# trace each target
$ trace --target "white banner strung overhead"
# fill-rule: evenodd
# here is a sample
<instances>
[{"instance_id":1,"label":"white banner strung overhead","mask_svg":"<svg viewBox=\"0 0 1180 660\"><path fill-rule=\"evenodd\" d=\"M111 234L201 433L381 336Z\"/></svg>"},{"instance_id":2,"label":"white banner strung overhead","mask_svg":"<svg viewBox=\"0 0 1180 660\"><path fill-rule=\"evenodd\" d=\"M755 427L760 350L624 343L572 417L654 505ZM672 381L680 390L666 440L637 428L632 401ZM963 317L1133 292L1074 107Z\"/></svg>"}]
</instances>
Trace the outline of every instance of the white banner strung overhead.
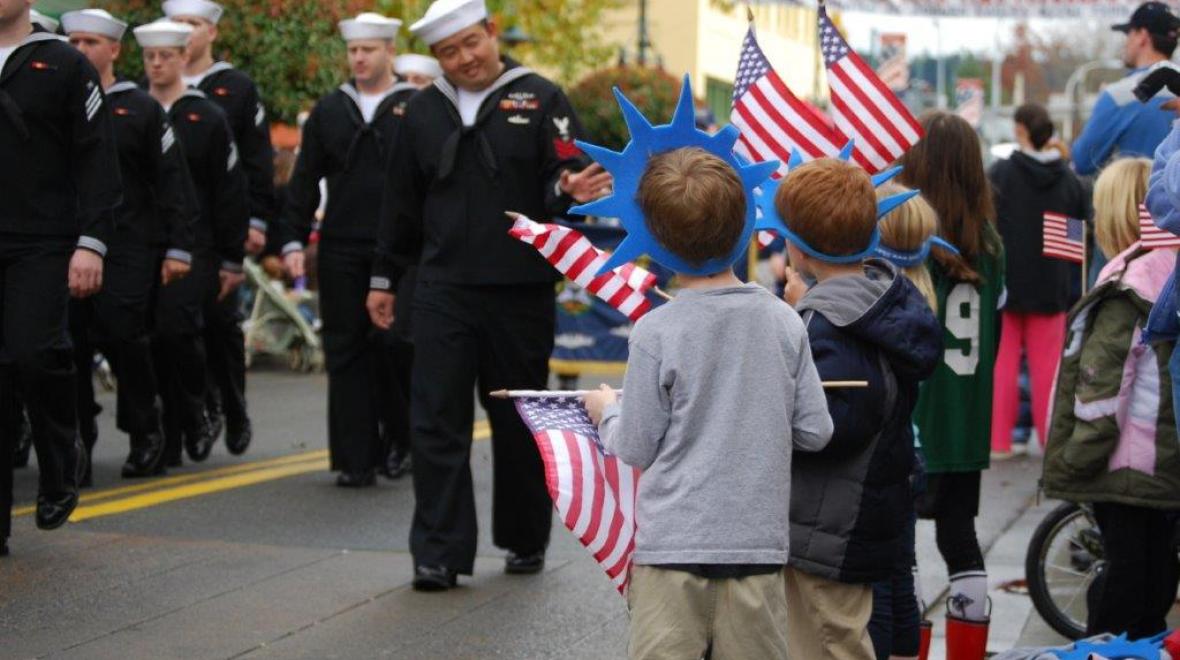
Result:
<instances>
[{"instance_id":1,"label":"white banner strung overhead","mask_svg":"<svg viewBox=\"0 0 1180 660\"><path fill-rule=\"evenodd\" d=\"M831 9L909 15L950 16L1024 17L1068 17L1125 18L1140 4L1142 0L827 0L826 4ZM817 0L751 0L751 4L789 4L812 7L818 4Z\"/></svg>"}]
</instances>

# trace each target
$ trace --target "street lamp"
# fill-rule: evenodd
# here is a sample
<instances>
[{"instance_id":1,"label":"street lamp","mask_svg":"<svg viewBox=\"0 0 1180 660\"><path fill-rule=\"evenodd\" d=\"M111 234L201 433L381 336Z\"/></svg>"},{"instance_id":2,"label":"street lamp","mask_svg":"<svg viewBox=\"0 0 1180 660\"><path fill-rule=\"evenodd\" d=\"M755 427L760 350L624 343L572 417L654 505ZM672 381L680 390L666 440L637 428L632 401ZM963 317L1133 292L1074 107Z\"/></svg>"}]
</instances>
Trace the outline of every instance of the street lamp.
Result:
<instances>
[{"instance_id":1,"label":"street lamp","mask_svg":"<svg viewBox=\"0 0 1180 660\"><path fill-rule=\"evenodd\" d=\"M1083 85L1089 74L1097 70L1121 70L1125 68L1124 63L1116 59L1107 59L1088 62L1081 65L1070 75L1065 86L1065 93L1070 106L1070 110L1063 127L1063 137L1068 142L1073 140L1075 123L1080 123L1080 100L1077 93L1078 86Z\"/></svg>"}]
</instances>

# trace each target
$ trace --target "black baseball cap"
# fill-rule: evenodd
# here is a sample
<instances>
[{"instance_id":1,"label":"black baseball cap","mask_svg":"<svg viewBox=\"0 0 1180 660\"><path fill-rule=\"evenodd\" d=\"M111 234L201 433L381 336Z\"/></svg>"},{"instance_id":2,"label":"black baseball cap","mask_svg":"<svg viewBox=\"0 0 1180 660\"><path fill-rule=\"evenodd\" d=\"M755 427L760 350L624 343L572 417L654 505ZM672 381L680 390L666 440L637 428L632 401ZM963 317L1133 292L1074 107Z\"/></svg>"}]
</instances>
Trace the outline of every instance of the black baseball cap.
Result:
<instances>
[{"instance_id":1,"label":"black baseball cap","mask_svg":"<svg viewBox=\"0 0 1180 660\"><path fill-rule=\"evenodd\" d=\"M1126 33L1133 29L1143 28L1152 34L1176 37L1180 27L1180 20L1164 2L1145 2L1137 8L1128 22L1111 26L1112 30Z\"/></svg>"}]
</instances>

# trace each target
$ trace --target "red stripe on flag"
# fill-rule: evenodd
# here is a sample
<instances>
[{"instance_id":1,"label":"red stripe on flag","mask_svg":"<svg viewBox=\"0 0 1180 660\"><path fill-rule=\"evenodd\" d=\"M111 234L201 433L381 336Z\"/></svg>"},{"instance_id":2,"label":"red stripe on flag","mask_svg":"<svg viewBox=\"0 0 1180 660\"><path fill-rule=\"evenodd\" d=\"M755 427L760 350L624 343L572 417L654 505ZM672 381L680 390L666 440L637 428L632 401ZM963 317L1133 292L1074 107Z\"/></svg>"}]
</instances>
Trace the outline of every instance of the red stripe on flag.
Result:
<instances>
[{"instance_id":1,"label":"red stripe on flag","mask_svg":"<svg viewBox=\"0 0 1180 660\"><path fill-rule=\"evenodd\" d=\"M898 130L895 124L882 108L871 99L860 84L846 71L838 64L834 69L830 69L843 84L851 95L856 98L874 120L893 140L899 147L903 147L909 142ZM879 155L884 156L886 161L893 161L898 155L893 148L887 146L878 139L875 132L868 129L868 125L863 123L856 114L846 115L845 119L857 122L864 126L863 136L870 142ZM843 104L844 98L837 97Z\"/></svg>"},{"instance_id":2,"label":"red stripe on flag","mask_svg":"<svg viewBox=\"0 0 1180 660\"><path fill-rule=\"evenodd\" d=\"M894 92L887 87L876 73L872 71L860 57L850 52L851 62L871 84L875 87L890 106L895 114L895 120L890 124L896 127L900 123L907 124L920 139L922 133L920 125ZM909 138L903 138L898 141L899 145L905 146L910 142Z\"/></svg>"},{"instance_id":3,"label":"red stripe on flag","mask_svg":"<svg viewBox=\"0 0 1180 660\"><path fill-rule=\"evenodd\" d=\"M582 460L578 439L568 432L562 432L569 455L571 474L571 491L572 495L568 511L565 513L564 520L566 527L572 530L576 524L581 512L582 500L583 476Z\"/></svg>"}]
</instances>

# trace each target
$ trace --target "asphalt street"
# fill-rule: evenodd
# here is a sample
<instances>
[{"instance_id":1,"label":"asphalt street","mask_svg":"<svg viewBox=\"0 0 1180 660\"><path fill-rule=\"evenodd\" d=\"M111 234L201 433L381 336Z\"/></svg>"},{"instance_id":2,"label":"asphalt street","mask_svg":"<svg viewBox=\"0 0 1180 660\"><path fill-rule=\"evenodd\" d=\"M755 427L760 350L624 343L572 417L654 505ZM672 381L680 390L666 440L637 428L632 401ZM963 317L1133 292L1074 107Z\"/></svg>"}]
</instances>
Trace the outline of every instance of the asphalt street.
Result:
<instances>
[{"instance_id":1,"label":"asphalt street","mask_svg":"<svg viewBox=\"0 0 1180 660\"><path fill-rule=\"evenodd\" d=\"M409 589L412 567L407 544L413 496L408 478L360 491L339 490L326 466L325 377L271 369L250 373L249 396L256 437L248 455L232 458L220 444L206 463L172 470L168 476L143 482L122 480L117 473L127 450L125 438L114 430L114 394L102 392L101 434L95 457L95 487L87 493L71 524L55 532L36 531L27 506L35 497L36 466L18 471L12 556L0 560L0 658L235 658L239 657L324 658L612 658L625 656L627 618L624 602L586 553L557 522L544 574L515 578L502 574L503 553L482 538L475 576L446 594L418 594ZM1032 502L1037 471L1031 460L1003 464L987 474L979 535L986 546L994 544ZM472 459L482 526L490 526L490 450L485 423L476 426ZM923 588L928 600L936 601L945 579L929 527L918 529Z\"/></svg>"}]
</instances>

